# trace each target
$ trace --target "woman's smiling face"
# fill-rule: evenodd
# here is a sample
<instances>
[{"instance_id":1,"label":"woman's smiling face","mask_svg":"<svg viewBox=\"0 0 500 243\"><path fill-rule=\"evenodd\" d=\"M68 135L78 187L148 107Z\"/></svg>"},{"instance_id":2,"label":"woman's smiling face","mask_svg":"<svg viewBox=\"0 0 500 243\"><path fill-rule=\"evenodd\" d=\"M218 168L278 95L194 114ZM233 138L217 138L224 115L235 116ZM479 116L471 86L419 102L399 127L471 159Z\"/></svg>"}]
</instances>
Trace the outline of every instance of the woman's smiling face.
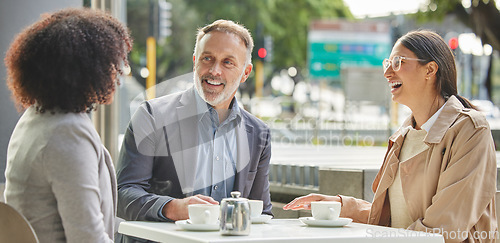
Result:
<instances>
[{"instance_id":1,"label":"woman's smiling face","mask_svg":"<svg viewBox=\"0 0 500 243\"><path fill-rule=\"evenodd\" d=\"M427 85L426 74L426 66L419 63L417 56L411 51L405 47L398 41L393 48L389 59L392 62L396 56L404 57L401 61L400 69L395 72L391 64L384 70L384 76L387 80L391 89L392 100L410 107L413 104L417 104L422 95L422 92L425 92L425 86Z\"/></svg>"}]
</instances>

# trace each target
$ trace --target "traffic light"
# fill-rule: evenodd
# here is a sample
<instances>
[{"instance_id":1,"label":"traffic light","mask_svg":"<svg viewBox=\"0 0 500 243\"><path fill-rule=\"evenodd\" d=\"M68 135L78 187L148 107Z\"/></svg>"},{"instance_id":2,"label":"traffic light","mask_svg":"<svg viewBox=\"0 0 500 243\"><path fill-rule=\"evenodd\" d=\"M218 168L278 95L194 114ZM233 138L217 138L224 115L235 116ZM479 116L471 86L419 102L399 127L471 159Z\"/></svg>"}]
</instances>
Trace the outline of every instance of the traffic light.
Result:
<instances>
[{"instance_id":1,"label":"traffic light","mask_svg":"<svg viewBox=\"0 0 500 243\"><path fill-rule=\"evenodd\" d=\"M273 47L273 43L272 36L266 35L264 38L264 48L266 51L266 56L264 58L266 62L270 62L272 61Z\"/></svg>"},{"instance_id":2,"label":"traffic light","mask_svg":"<svg viewBox=\"0 0 500 243\"><path fill-rule=\"evenodd\" d=\"M258 49L258 53L257 53L259 58L264 59L266 58L267 54L267 50L264 48L262 47Z\"/></svg>"},{"instance_id":3,"label":"traffic light","mask_svg":"<svg viewBox=\"0 0 500 243\"><path fill-rule=\"evenodd\" d=\"M270 62L272 59L272 37L270 36L264 36L266 37L256 39L255 45L257 57L262 60L266 62Z\"/></svg>"},{"instance_id":4,"label":"traffic light","mask_svg":"<svg viewBox=\"0 0 500 243\"><path fill-rule=\"evenodd\" d=\"M172 5L171 3L166 1L167 0L158 0L158 37L159 39L169 37L172 33L171 27L172 25L171 18L172 14L171 13Z\"/></svg>"},{"instance_id":5,"label":"traffic light","mask_svg":"<svg viewBox=\"0 0 500 243\"><path fill-rule=\"evenodd\" d=\"M459 45L458 40L458 38L457 37L453 37L449 39L448 43L450 48L454 51L455 51L456 47L457 49Z\"/></svg>"}]
</instances>

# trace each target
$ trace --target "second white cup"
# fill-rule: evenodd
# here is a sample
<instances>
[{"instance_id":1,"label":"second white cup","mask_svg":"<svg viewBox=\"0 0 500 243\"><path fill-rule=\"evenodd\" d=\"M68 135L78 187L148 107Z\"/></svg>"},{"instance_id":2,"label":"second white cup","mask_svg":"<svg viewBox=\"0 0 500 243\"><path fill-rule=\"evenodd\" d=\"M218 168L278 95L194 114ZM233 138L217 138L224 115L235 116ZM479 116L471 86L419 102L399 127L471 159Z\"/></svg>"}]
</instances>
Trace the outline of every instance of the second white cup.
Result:
<instances>
[{"instance_id":1,"label":"second white cup","mask_svg":"<svg viewBox=\"0 0 500 243\"><path fill-rule=\"evenodd\" d=\"M200 204L190 204L192 205L188 205L188 210L189 216L191 223L196 224L218 224L218 222L220 211L220 206L218 205Z\"/></svg>"},{"instance_id":2,"label":"second white cup","mask_svg":"<svg viewBox=\"0 0 500 243\"><path fill-rule=\"evenodd\" d=\"M339 202L325 201L319 201L317 202L311 202L311 206L312 216L317 220L337 220L339 217L341 210L341 203Z\"/></svg>"},{"instance_id":3,"label":"second white cup","mask_svg":"<svg viewBox=\"0 0 500 243\"><path fill-rule=\"evenodd\" d=\"M252 218L256 218L261 216L263 208L263 201L261 200L249 200L250 212L251 219Z\"/></svg>"}]
</instances>

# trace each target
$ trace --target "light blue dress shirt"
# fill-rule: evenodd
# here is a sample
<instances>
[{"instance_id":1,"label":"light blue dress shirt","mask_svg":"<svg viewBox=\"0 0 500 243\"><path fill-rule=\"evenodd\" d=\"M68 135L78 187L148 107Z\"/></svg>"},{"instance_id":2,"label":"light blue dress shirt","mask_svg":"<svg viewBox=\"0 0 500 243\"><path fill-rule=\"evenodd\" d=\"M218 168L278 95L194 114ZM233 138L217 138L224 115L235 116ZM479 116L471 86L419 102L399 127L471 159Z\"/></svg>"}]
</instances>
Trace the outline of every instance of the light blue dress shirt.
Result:
<instances>
[{"instance_id":1,"label":"light blue dress shirt","mask_svg":"<svg viewBox=\"0 0 500 243\"><path fill-rule=\"evenodd\" d=\"M223 198L230 197L230 193L233 189L236 172L237 144L237 127L241 121L241 114L236 99L233 100L229 108L230 110L227 118L220 124L217 111L209 105L196 93L197 110L200 118L198 122L198 131L197 166L195 175L194 194L201 194L210 196L215 200L220 202Z\"/></svg>"},{"instance_id":2,"label":"light blue dress shirt","mask_svg":"<svg viewBox=\"0 0 500 243\"><path fill-rule=\"evenodd\" d=\"M231 190L233 190L236 172L237 146L237 128L242 121L241 114L236 98L231 103L228 117L220 124L217 111L204 101L196 91L195 93L198 117L200 117L197 128L192 128L198 130L197 164L196 168L192 168L195 172L194 191L187 196L199 194L210 196L215 200L220 202L224 198L230 197ZM165 203L157 213L162 218L167 219L162 213Z\"/></svg>"}]
</instances>

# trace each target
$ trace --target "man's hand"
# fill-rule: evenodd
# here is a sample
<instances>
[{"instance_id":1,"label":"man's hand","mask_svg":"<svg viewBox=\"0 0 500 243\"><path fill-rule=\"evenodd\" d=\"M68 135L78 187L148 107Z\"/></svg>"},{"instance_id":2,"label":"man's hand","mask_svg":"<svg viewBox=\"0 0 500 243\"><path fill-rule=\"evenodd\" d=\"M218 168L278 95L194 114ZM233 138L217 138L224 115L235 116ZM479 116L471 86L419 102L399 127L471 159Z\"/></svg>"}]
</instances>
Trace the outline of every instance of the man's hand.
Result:
<instances>
[{"instance_id":1,"label":"man's hand","mask_svg":"<svg viewBox=\"0 0 500 243\"><path fill-rule=\"evenodd\" d=\"M193 204L214 204L216 205L220 203L216 201L211 197L198 194L198 195L193 196L181 199L174 199L166 204L163 208L162 212L165 217L175 221L180 220L184 220L189 218L188 209L188 205Z\"/></svg>"}]
</instances>

